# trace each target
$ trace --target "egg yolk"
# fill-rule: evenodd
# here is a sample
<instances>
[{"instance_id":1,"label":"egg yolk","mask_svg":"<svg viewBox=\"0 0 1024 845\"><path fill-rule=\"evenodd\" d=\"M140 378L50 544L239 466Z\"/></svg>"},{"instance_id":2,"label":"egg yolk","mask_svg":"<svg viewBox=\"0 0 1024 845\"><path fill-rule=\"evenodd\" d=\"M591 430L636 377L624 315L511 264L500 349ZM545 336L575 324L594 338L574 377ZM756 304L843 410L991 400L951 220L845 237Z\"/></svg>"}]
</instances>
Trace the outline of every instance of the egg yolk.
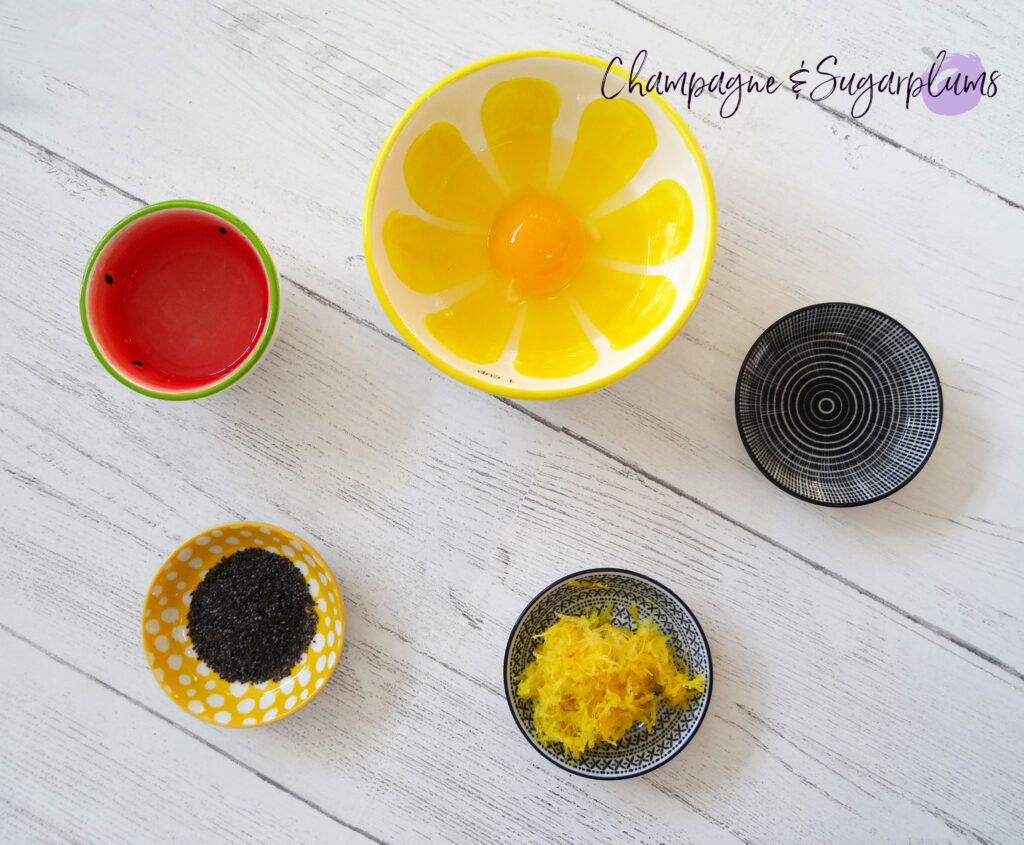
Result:
<instances>
[{"instance_id":1,"label":"egg yolk","mask_svg":"<svg viewBox=\"0 0 1024 845\"><path fill-rule=\"evenodd\" d=\"M500 274L512 280L523 294L538 297L551 295L565 286L577 273L583 258L585 243L584 230L576 215L565 205L553 199L540 196L530 196L515 201L498 214L490 230L488 245L491 261Z\"/></svg>"}]
</instances>

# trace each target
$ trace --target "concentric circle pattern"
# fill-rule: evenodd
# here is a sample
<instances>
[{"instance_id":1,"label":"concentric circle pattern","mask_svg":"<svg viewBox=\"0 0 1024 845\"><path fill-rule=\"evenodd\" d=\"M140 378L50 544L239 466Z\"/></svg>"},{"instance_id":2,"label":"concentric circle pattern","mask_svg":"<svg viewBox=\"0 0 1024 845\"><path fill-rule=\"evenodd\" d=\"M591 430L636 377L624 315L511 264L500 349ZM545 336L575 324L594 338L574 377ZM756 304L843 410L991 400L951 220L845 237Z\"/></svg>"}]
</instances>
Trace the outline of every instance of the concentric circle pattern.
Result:
<instances>
[{"instance_id":1,"label":"concentric circle pattern","mask_svg":"<svg viewBox=\"0 0 1024 845\"><path fill-rule=\"evenodd\" d=\"M755 464L770 480L793 495L818 504L840 506L865 504L889 495L911 480L931 454L941 425L942 399L938 376L924 348L904 326L875 309L844 303L825 303L794 311L767 329L754 344L741 367L736 390L736 416L741 438Z\"/></svg>"},{"instance_id":2,"label":"concentric circle pattern","mask_svg":"<svg viewBox=\"0 0 1024 845\"><path fill-rule=\"evenodd\" d=\"M616 569L593 569L566 576L548 587L528 605L511 632L505 655L504 678L506 698L517 725L536 750L556 765L573 773L596 779L620 779L647 773L671 759L690 741L702 722L709 706L712 686L712 669L709 645L697 619L682 600L660 583L637 573ZM706 676L706 687L683 707L659 707L656 726L650 732L641 724L634 725L616 745L592 748L577 760L559 747L545 746L537 740L532 703L519 697L516 691L519 677L531 659L539 636L562 615L576 615L611 604L613 624L636 629L631 609L653 619L692 673Z\"/></svg>"}]
</instances>

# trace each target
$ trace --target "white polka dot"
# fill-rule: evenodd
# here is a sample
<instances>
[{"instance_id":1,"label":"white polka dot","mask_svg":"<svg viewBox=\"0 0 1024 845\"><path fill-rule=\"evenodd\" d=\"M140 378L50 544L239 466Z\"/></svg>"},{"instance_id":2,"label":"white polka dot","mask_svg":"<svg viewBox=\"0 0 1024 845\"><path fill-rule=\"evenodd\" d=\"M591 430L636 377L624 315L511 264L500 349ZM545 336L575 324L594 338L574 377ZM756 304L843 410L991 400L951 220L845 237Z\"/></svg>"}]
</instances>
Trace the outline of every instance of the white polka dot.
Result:
<instances>
[{"instance_id":1,"label":"white polka dot","mask_svg":"<svg viewBox=\"0 0 1024 845\"><path fill-rule=\"evenodd\" d=\"M336 652L333 651L328 654L328 668L333 668L337 657Z\"/></svg>"},{"instance_id":2,"label":"white polka dot","mask_svg":"<svg viewBox=\"0 0 1024 845\"><path fill-rule=\"evenodd\" d=\"M178 680L180 684L184 686L189 686L193 680L190 676L183 673L179 675Z\"/></svg>"},{"instance_id":3,"label":"white polka dot","mask_svg":"<svg viewBox=\"0 0 1024 845\"><path fill-rule=\"evenodd\" d=\"M315 687L315 689L318 690L322 687L325 681L326 680L322 677L321 677L316 680Z\"/></svg>"},{"instance_id":4,"label":"white polka dot","mask_svg":"<svg viewBox=\"0 0 1024 845\"><path fill-rule=\"evenodd\" d=\"M159 596L162 592L162 586L158 584L153 586L151 591L151 595L155 596Z\"/></svg>"},{"instance_id":5,"label":"white polka dot","mask_svg":"<svg viewBox=\"0 0 1024 845\"><path fill-rule=\"evenodd\" d=\"M146 656L148 664L152 666L155 660L154 654L150 652L146 652Z\"/></svg>"},{"instance_id":6,"label":"white polka dot","mask_svg":"<svg viewBox=\"0 0 1024 845\"><path fill-rule=\"evenodd\" d=\"M320 598L317 602L317 606L321 612L326 613L327 609L327 603L324 598Z\"/></svg>"},{"instance_id":7,"label":"white polka dot","mask_svg":"<svg viewBox=\"0 0 1024 845\"><path fill-rule=\"evenodd\" d=\"M199 675L204 676L209 675L211 671L209 667L203 662L197 663L196 671Z\"/></svg>"},{"instance_id":8,"label":"white polka dot","mask_svg":"<svg viewBox=\"0 0 1024 845\"><path fill-rule=\"evenodd\" d=\"M272 539L275 543L278 542L280 542L280 538L277 536L273 536Z\"/></svg>"},{"instance_id":9,"label":"white polka dot","mask_svg":"<svg viewBox=\"0 0 1024 845\"><path fill-rule=\"evenodd\" d=\"M327 582L327 578L325 573L319 573L318 577L322 585L326 586Z\"/></svg>"},{"instance_id":10,"label":"white polka dot","mask_svg":"<svg viewBox=\"0 0 1024 845\"><path fill-rule=\"evenodd\" d=\"M318 594L319 590L319 585L316 580L312 579L308 583L309 592L314 599Z\"/></svg>"},{"instance_id":11,"label":"white polka dot","mask_svg":"<svg viewBox=\"0 0 1024 845\"><path fill-rule=\"evenodd\" d=\"M308 667L304 667L296 677L296 681L300 686L304 686L309 683L311 677L311 673Z\"/></svg>"},{"instance_id":12,"label":"white polka dot","mask_svg":"<svg viewBox=\"0 0 1024 845\"><path fill-rule=\"evenodd\" d=\"M232 682L229 687L230 693L236 698L240 698L245 695L250 686L246 683Z\"/></svg>"},{"instance_id":13,"label":"white polka dot","mask_svg":"<svg viewBox=\"0 0 1024 845\"><path fill-rule=\"evenodd\" d=\"M295 561L295 564L305 579L309 572L308 565L301 561Z\"/></svg>"},{"instance_id":14,"label":"white polka dot","mask_svg":"<svg viewBox=\"0 0 1024 845\"><path fill-rule=\"evenodd\" d=\"M233 536L231 536L227 538L226 542L232 545L237 545L239 542L238 538Z\"/></svg>"},{"instance_id":15,"label":"white polka dot","mask_svg":"<svg viewBox=\"0 0 1024 845\"><path fill-rule=\"evenodd\" d=\"M211 679L206 682L205 687L208 690L213 690L216 686L215 680Z\"/></svg>"},{"instance_id":16,"label":"white polka dot","mask_svg":"<svg viewBox=\"0 0 1024 845\"><path fill-rule=\"evenodd\" d=\"M152 610L148 608L146 608L144 612L144 618L149 618L152 614Z\"/></svg>"},{"instance_id":17,"label":"white polka dot","mask_svg":"<svg viewBox=\"0 0 1024 845\"><path fill-rule=\"evenodd\" d=\"M304 689L300 694L300 700L304 701L308 698L309 694L309 690L308 689Z\"/></svg>"},{"instance_id":18,"label":"white polka dot","mask_svg":"<svg viewBox=\"0 0 1024 845\"><path fill-rule=\"evenodd\" d=\"M328 614L323 617L323 623L325 627L329 628L331 624L331 618Z\"/></svg>"},{"instance_id":19,"label":"white polka dot","mask_svg":"<svg viewBox=\"0 0 1024 845\"><path fill-rule=\"evenodd\" d=\"M203 712L204 706L201 702L197 700L193 700L188 703L188 708L191 712L195 714L199 714Z\"/></svg>"},{"instance_id":20,"label":"white polka dot","mask_svg":"<svg viewBox=\"0 0 1024 845\"><path fill-rule=\"evenodd\" d=\"M202 561L200 558L196 558L189 562L189 566L194 569L199 569L202 565Z\"/></svg>"},{"instance_id":21,"label":"white polka dot","mask_svg":"<svg viewBox=\"0 0 1024 845\"><path fill-rule=\"evenodd\" d=\"M262 721L265 723L270 721L275 718L278 712L276 708L272 708L264 714Z\"/></svg>"},{"instance_id":22,"label":"white polka dot","mask_svg":"<svg viewBox=\"0 0 1024 845\"><path fill-rule=\"evenodd\" d=\"M183 644L187 638L187 628L182 625L178 625L172 631L172 637L178 642Z\"/></svg>"},{"instance_id":23,"label":"white polka dot","mask_svg":"<svg viewBox=\"0 0 1024 845\"><path fill-rule=\"evenodd\" d=\"M276 554L279 553L277 548L272 546L267 546L266 549L271 552Z\"/></svg>"},{"instance_id":24,"label":"white polka dot","mask_svg":"<svg viewBox=\"0 0 1024 845\"><path fill-rule=\"evenodd\" d=\"M323 650L325 643L325 639L323 635L318 633L311 639L310 646L317 654Z\"/></svg>"},{"instance_id":25,"label":"white polka dot","mask_svg":"<svg viewBox=\"0 0 1024 845\"><path fill-rule=\"evenodd\" d=\"M195 696L196 692L194 689L190 688L186 690L186 694L189 696Z\"/></svg>"},{"instance_id":26,"label":"white polka dot","mask_svg":"<svg viewBox=\"0 0 1024 845\"><path fill-rule=\"evenodd\" d=\"M261 538L256 538L254 541L256 545L260 546L264 546L264 542Z\"/></svg>"},{"instance_id":27,"label":"white polka dot","mask_svg":"<svg viewBox=\"0 0 1024 845\"><path fill-rule=\"evenodd\" d=\"M247 530L242 530L240 533L244 536L248 537L252 537L252 532L251 532Z\"/></svg>"},{"instance_id":28,"label":"white polka dot","mask_svg":"<svg viewBox=\"0 0 1024 845\"><path fill-rule=\"evenodd\" d=\"M183 661L182 655L178 654L172 654L168 659L168 664L172 670L176 670L180 669Z\"/></svg>"},{"instance_id":29,"label":"white polka dot","mask_svg":"<svg viewBox=\"0 0 1024 845\"><path fill-rule=\"evenodd\" d=\"M342 631L342 626L340 618L339 620L336 620L334 625L336 633L340 636Z\"/></svg>"},{"instance_id":30,"label":"white polka dot","mask_svg":"<svg viewBox=\"0 0 1024 845\"><path fill-rule=\"evenodd\" d=\"M315 563L313 559L307 554L303 554L303 558L306 563L315 568Z\"/></svg>"},{"instance_id":31,"label":"white polka dot","mask_svg":"<svg viewBox=\"0 0 1024 845\"><path fill-rule=\"evenodd\" d=\"M165 610L161 613L161 618L164 623L174 623L179 617L179 611L175 608L172 607Z\"/></svg>"},{"instance_id":32,"label":"white polka dot","mask_svg":"<svg viewBox=\"0 0 1024 845\"><path fill-rule=\"evenodd\" d=\"M271 706L276 696L276 691L271 691L264 694L259 700L259 707L264 710Z\"/></svg>"},{"instance_id":33,"label":"white polka dot","mask_svg":"<svg viewBox=\"0 0 1024 845\"><path fill-rule=\"evenodd\" d=\"M195 659L197 655L193 646L189 645L185 650L185 655L190 658Z\"/></svg>"},{"instance_id":34,"label":"white polka dot","mask_svg":"<svg viewBox=\"0 0 1024 845\"><path fill-rule=\"evenodd\" d=\"M182 596L182 601L185 606L190 607L194 591L188 591Z\"/></svg>"},{"instance_id":35,"label":"white polka dot","mask_svg":"<svg viewBox=\"0 0 1024 845\"><path fill-rule=\"evenodd\" d=\"M169 649L170 644L168 638L162 634L155 639L154 644L157 650L165 654Z\"/></svg>"},{"instance_id":36,"label":"white polka dot","mask_svg":"<svg viewBox=\"0 0 1024 845\"><path fill-rule=\"evenodd\" d=\"M173 694L173 690L170 686L165 684L164 686L163 684L163 690L169 695Z\"/></svg>"},{"instance_id":37,"label":"white polka dot","mask_svg":"<svg viewBox=\"0 0 1024 845\"><path fill-rule=\"evenodd\" d=\"M294 687L295 682L293 677L287 677L282 683L279 688L279 691L283 694L287 695L291 693L291 692Z\"/></svg>"},{"instance_id":38,"label":"white polka dot","mask_svg":"<svg viewBox=\"0 0 1024 845\"><path fill-rule=\"evenodd\" d=\"M293 695L286 699L284 706L285 710L290 710L294 706L297 701L297 697Z\"/></svg>"},{"instance_id":39,"label":"white polka dot","mask_svg":"<svg viewBox=\"0 0 1024 845\"><path fill-rule=\"evenodd\" d=\"M300 542L296 540L290 541L290 545L300 552L304 551L303 550L303 546Z\"/></svg>"},{"instance_id":40,"label":"white polka dot","mask_svg":"<svg viewBox=\"0 0 1024 845\"><path fill-rule=\"evenodd\" d=\"M222 707L225 701L223 696L219 694L212 694L206 697L206 703L213 707Z\"/></svg>"},{"instance_id":41,"label":"white polka dot","mask_svg":"<svg viewBox=\"0 0 1024 845\"><path fill-rule=\"evenodd\" d=\"M164 679L164 672L162 668L157 668L152 671L154 675L161 683Z\"/></svg>"},{"instance_id":42,"label":"white polka dot","mask_svg":"<svg viewBox=\"0 0 1024 845\"><path fill-rule=\"evenodd\" d=\"M334 632L335 631L331 630L328 632L327 643L328 647L333 647L336 637Z\"/></svg>"},{"instance_id":43,"label":"white polka dot","mask_svg":"<svg viewBox=\"0 0 1024 845\"><path fill-rule=\"evenodd\" d=\"M183 562L189 560L192 556L192 549L189 547L185 547L179 552L177 556L177 560Z\"/></svg>"},{"instance_id":44,"label":"white polka dot","mask_svg":"<svg viewBox=\"0 0 1024 845\"><path fill-rule=\"evenodd\" d=\"M218 711L214 716L215 721L223 725L230 723L231 719L231 714L226 711Z\"/></svg>"},{"instance_id":45,"label":"white polka dot","mask_svg":"<svg viewBox=\"0 0 1024 845\"><path fill-rule=\"evenodd\" d=\"M205 579L209 571L205 571L201 573L199 577L200 581L206 580Z\"/></svg>"},{"instance_id":46,"label":"white polka dot","mask_svg":"<svg viewBox=\"0 0 1024 845\"><path fill-rule=\"evenodd\" d=\"M332 591L328 593L328 597L331 603L335 605L336 601L335 596L333 591Z\"/></svg>"},{"instance_id":47,"label":"white polka dot","mask_svg":"<svg viewBox=\"0 0 1024 845\"><path fill-rule=\"evenodd\" d=\"M295 552L290 546L284 545L281 548L280 552L290 558L295 556Z\"/></svg>"},{"instance_id":48,"label":"white polka dot","mask_svg":"<svg viewBox=\"0 0 1024 845\"><path fill-rule=\"evenodd\" d=\"M166 606L168 603L168 599L166 596L161 598L160 599L158 603L161 607Z\"/></svg>"},{"instance_id":49,"label":"white polka dot","mask_svg":"<svg viewBox=\"0 0 1024 845\"><path fill-rule=\"evenodd\" d=\"M210 538L204 535L196 539L195 542L197 545L204 546L208 545L210 542Z\"/></svg>"},{"instance_id":50,"label":"white polka dot","mask_svg":"<svg viewBox=\"0 0 1024 845\"><path fill-rule=\"evenodd\" d=\"M223 531L219 529L214 529L216 530L211 531L211 535L214 536L219 537L223 536Z\"/></svg>"},{"instance_id":51,"label":"white polka dot","mask_svg":"<svg viewBox=\"0 0 1024 845\"><path fill-rule=\"evenodd\" d=\"M158 621L154 619L151 619L145 623L145 629L147 633L152 634L156 634L159 630L160 626Z\"/></svg>"},{"instance_id":52,"label":"white polka dot","mask_svg":"<svg viewBox=\"0 0 1024 845\"><path fill-rule=\"evenodd\" d=\"M220 545L214 545L209 548L209 552L212 554L217 554L217 555L221 554L223 550Z\"/></svg>"},{"instance_id":53,"label":"white polka dot","mask_svg":"<svg viewBox=\"0 0 1024 845\"><path fill-rule=\"evenodd\" d=\"M264 690L268 687L269 681L265 681L257 684L253 684L253 687L258 690Z\"/></svg>"},{"instance_id":54,"label":"white polka dot","mask_svg":"<svg viewBox=\"0 0 1024 845\"><path fill-rule=\"evenodd\" d=\"M168 580L174 580L177 576L177 572L175 571L171 571L166 574L167 581Z\"/></svg>"},{"instance_id":55,"label":"white polka dot","mask_svg":"<svg viewBox=\"0 0 1024 845\"><path fill-rule=\"evenodd\" d=\"M255 706L255 700L247 698L238 702L236 708L240 714L245 714L251 712Z\"/></svg>"},{"instance_id":56,"label":"white polka dot","mask_svg":"<svg viewBox=\"0 0 1024 845\"><path fill-rule=\"evenodd\" d=\"M321 655L317 660L315 669L318 673L322 672L325 666L327 659L325 655Z\"/></svg>"},{"instance_id":57,"label":"white polka dot","mask_svg":"<svg viewBox=\"0 0 1024 845\"><path fill-rule=\"evenodd\" d=\"M177 590L181 591L185 589L187 585L184 581L180 581L175 585Z\"/></svg>"},{"instance_id":58,"label":"white polka dot","mask_svg":"<svg viewBox=\"0 0 1024 845\"><path fill-rule=\"evenodd\" d=\"M269 535L271 533L269 528L265 527L260 527L259 531L264 534L265 534Z\"/></svg>"},{"instance_id":59,"label":"white polka dot","mask_svg":"<svg viewBox=\"0 0 1024 845\"><path fill-rule=\"evenodd\" d=\"M250 717L243 719L242 726L249 726L257 724L257 719Z\"/></svg>"}]
</instances>

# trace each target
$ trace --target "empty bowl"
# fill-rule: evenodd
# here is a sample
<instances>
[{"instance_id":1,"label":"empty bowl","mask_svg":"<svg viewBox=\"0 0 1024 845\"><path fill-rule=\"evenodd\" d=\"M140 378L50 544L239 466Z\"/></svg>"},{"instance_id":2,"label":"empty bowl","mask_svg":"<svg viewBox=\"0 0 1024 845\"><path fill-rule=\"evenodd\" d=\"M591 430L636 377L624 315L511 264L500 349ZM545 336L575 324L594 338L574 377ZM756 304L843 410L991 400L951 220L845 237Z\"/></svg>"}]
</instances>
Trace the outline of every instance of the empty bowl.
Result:
<instances>
[{"instance_id":1,"label":"empty bowl","mask_svg":"<svg viewBox=\"0 0 1024 845\"><path fill-rule=\"evenodd\" d=\"M666 763L683 749L695 734L707 713L712 689L712 664L708 642L694 614L676 594L652 578L622 569L590 569L561 578L543 590L528 605L512 628L504 658L504 691L515 723L532 746L547 760L572 773L598 779L620 779L644 774ZM656 723L650 732L643 724L634 724L616 745L602 744L588 749L578 758L566 752L562 746L540 743L534 723L532 701L520 697L517 691L519 679L533 655L543 633L563 615L578 615L607 606L611 607L613 624L635 630L634 608L640 618L650 617L668 638L674 652L692 674L705 676L704 688L685 704L675 707L659 706Z\"/></svg>"},{"instance_id":2,"label":"empty bowl","mask_svg":"<svg viewBox=\"0 0 1024 845\"><path fill-rule=\"evenodd\" d=\"M758 469L781 489L806 501L829 506L854 506L876 501L904 487L921 469L934 449L942 421L942 397L938 375L926 351L908 329L890 317L872 308L848 303L822 303L794 311L770 326L754 343L740 369L735 396L736 419L744 446Z\"/></svg>"},{"instance_id":3,"label":"empty bowl","mask_svg":"<svg viewBox=\"0 0 1024 845\"><path fill-rule=\"evenodd\" d=\"M674 336L695 307L710 269L716 236L715 200L708 167L692 132L662 97L621 95L609 100L600 94L608 62L570 52L532 51L498 56L462 68L429 89L404 113L385 141L371 173L364 212L364 240L369 274L385 311L410 345L441 370L469 385L500 395L539 399L573 395L605 385L648 361Z\"/></svg>"},{"instance_id":4,"label":"empty bowl","mask_svg":"<svg viewBox=\"0 0 1024 845\"><path fill-rule=\"evenodd\" d=\"M315 549L290 531L260 522L247 521L217 525L181 544L164 562L151 583L143 608L142 635L147 662L160 687L178 706L205 722L228 727L248 727L275 722L302 708L315 697L334 670L344 642L345 616L342 596L331 571ZM188 633L188 615L193 593L208 571L230 553L253 547L266 549L288 558L301 573L315 602L317 613L316 632L304 657L282 680L257 683L232 683L222 678L198 658Z\"/></svg>"},{"instance_id":5,"label":"empty bowl","mask_svg":"<svg viewBox=\"0 0 1024 845\"><path fill-rule=\"evenodd\" d=\"M233 214L210 204L186 199L148 205L123 219L107 232L91 255L84 273L80 301L83 329L92 350L111 376L136 391L151 397L174 400L196 399L224 389L247 374L266 352L276 328L281 300L277 274L270 256L254 232Z\"/></svg>"}]
</instances>

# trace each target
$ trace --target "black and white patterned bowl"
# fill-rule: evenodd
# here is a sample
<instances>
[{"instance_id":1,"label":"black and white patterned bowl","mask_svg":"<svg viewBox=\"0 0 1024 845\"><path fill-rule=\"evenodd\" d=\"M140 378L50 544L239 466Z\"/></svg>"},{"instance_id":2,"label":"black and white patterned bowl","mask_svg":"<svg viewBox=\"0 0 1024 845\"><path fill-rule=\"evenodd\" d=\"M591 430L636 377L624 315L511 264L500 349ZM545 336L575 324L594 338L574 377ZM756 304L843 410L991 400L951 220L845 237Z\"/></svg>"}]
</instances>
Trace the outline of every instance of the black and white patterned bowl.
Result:
<instances>
[{"instance_id":1,"label":"black and white patterned bowl","mask_svg":"<svg viewBox=\"0 0 1024 845\"><path fill-rule=\"evenodd\" d=\"M529 603L512 629L504 658L504 680L506 697L516 724L537 751L554 764L573 773L597 779L621 779L648 773L671 759L693 738L708 709L712 687L712 665L708 642L695 616L681 599L659 582L637 573L619 569L591 569L566 576L551 584ZM705 689L684 707L663 707L659 709L655 729L649 733L643 725L634 725L615 746L592 748L577 759L558 748L538 743L532 717L532 702L520 698L517 693L518 679L532 657L537 637L562 615L578 615L595 608L602 608L610 602L614 624L636 629L629 609L635 605L642 617L651 616L662 632L668 636L675 652L693 673L706 676ZM596 589L571 583L580 581L604 584L607 589Z\"/></svg>"},{"instance_id":2,"label":"black and white patterned bowl","mask_svg":"<svg viewBox=\"0 0 1024 845\"><path fill-rule=\"evenodd\" d=\"M822 303L791 312L768 328L752 346L740 370L736 388L735 409L740 436L754 463L773 483L794 496L816 504L839 507L866 504L884 498L907 484L920 470L934 449L942 420L942 397L938 375L927 353L910 331L892 318L872 308L848 303Z\"/></svg>"}]
</instances>

